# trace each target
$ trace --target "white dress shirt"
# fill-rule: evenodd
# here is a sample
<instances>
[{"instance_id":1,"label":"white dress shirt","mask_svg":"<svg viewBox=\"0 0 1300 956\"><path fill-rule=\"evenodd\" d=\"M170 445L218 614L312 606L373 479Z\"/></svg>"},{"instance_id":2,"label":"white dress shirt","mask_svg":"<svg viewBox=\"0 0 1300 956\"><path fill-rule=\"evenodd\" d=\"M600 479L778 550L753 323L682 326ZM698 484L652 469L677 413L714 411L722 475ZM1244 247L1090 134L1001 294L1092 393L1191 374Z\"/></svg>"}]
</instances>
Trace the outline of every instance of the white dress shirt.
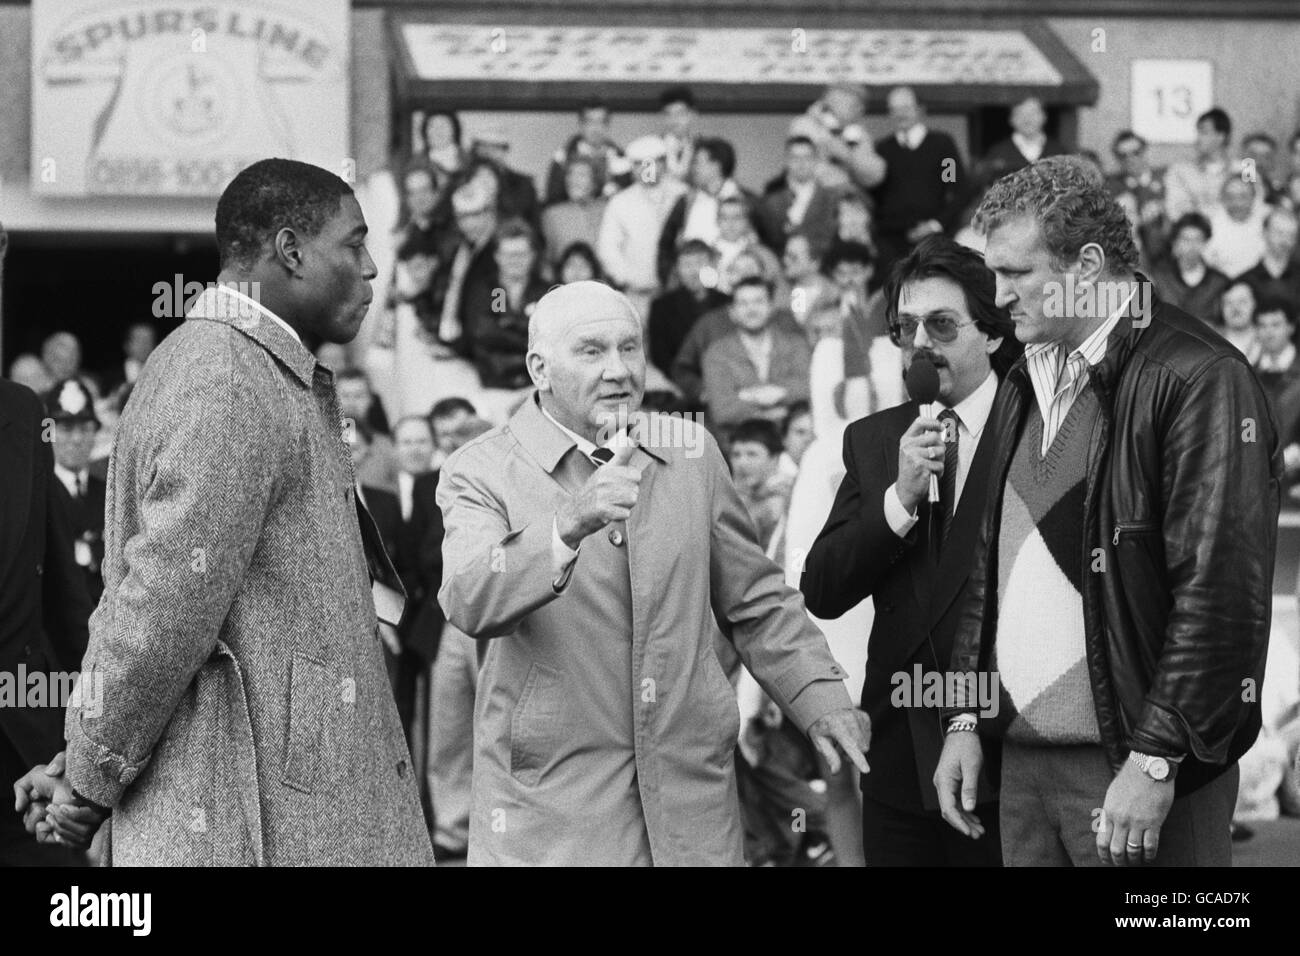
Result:
<instances>
[{"instance_id":1,"label":"white dress shirt","mask_svg":"<svg viewBox=\"0 0 1300 956\"><path fill-rule=\"evenodd\" d=\"M896 138L900 145L907 149L913 150L918 149L928 132L927 127L923 124L917 123L904 132L896 133Z\"/></svg>"},{"instance_id":2,"label":"white dress shirt","mask_svg":"<svg viewBox=\"0 0 1300 956\"><path fill-rule=\"evenodd\" d=\"M978 442L987 422L998 387L998 377L991 370L985 380L968 396L952 408L958 419L958 466L955 487L956 498L959 504ZM895 482L887 490L884 497L884 509L887 523L900 538L906 536L919 520L918 515L909 513L900 500ZM947 406L938 401L935 416Z\"/></svg>"},{"instance_id":3,"label":"white dress shirt","mask_svg":"<svg viewBox=\"0 0 1300 956\"><path fill-rule=\"evenodd\" d=\"M1046 135L1041 135L1035 139L1030 139L1015 131L1011 136L1012 142L1025 158L1031 162L1036 162L1041 156L1046 144Z\"/></svg>"},{"instance_id":4,"label":"white dress shirt","mask_svg":"<svg viewBox=\"0 0 1300 956\"><path fill-rule=\"evenodd\" d=\"M219 283L214 287L221 292L250 305L259 312L267 317L284 329L297 341L302 344L301 336L288 323L261 304L250 297L229 286Z\"/></svg>"},{"instance_id":5,"label":"white dress shirt","mask_svg":"<svg viewBox=\"0 0 1300 956\"><path fill-rule=\"evenodd\" d=\"M415 476L409 472L399 470L397 474L397 486L402 518L404 522L409 521L413 510L413 488Z\"/></svg>"}]
</instances>

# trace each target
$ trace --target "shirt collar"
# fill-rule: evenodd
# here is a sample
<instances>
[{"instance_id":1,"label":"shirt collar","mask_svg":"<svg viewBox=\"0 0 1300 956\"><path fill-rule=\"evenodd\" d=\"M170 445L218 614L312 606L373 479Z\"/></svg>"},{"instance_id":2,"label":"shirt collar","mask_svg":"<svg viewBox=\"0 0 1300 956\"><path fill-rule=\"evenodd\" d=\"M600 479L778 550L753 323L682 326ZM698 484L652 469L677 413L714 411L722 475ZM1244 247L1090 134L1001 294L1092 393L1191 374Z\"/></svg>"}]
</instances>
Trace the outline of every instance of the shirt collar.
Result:
<instances>
[{"instance_id":1,"label":"shirt collar","mask_svg":"<svg viewBox=\"0 0 1300 956\"><path fill-rule=\"evenodd\" d=\"M998 380L996 375L991 369L985 380L968 396L952 408L962 425L973 438L979 437L989 417L997 391Z\"/></svg>"},{"instance_id":2,"label":"shirt collar","mask_svg":"<svg viewBox=\"0 0 1300 956\"><path fill-rule=\"evenodd\" d=\"M590 458L597 447L594 443L576 433L562 424L555 418L541 405L539 395L538 407L543 415L574 443L583 454Z\"/></svg>"},{"instance_id":3,"label":"shirt collar","mask_svg":"<svg viewBox=\"0 0 1300 956\"><path fill-rule=\"evenodd\" d=\"M220 322L236 328L265 348L300 379L304 384L310 386L317 366L316 358L290 326L272 312L250 297L227 285L215 284L209 286L197 299L187 314L187 320L204 320Z\"/></svg>"},{"instance_id":4,"label":"shirt collar","mask_svg":"<svg viewBox=\"0 0 1300 956\"><path fill-rule=\"evenodd\" d=\"M1105 356L1107 339L1130 307L1138 288L1137 284L1117 310L1078 346L1067 355L1067 362L1080 355L1086 360L1088 365L1094 366L1100 363ZM1057 341L1029 345L1025 349L1025 356L1027 360L1045 351L1059 347L1061 343Z\"/></svg>"},{"instance_id":5,"label":"shirt collar","mask_svg":"<svg viewBox=\"0 0 1300 956\"><path fill-rule=\"evenodd\" d=\"M56 462L54 468L56 474L71 494L74 492L80 482L87 479L88 470L74 471L61 465Z\"/></svg>"}]
</instances>

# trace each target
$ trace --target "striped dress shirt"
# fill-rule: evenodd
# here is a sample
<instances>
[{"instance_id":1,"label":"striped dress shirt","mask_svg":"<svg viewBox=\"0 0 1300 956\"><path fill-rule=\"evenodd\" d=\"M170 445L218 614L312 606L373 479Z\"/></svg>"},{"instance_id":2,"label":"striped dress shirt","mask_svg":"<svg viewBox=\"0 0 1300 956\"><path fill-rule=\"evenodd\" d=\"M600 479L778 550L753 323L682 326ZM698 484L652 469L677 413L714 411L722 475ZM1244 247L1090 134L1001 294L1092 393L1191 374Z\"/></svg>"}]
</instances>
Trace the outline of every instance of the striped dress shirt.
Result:
<instances>
[{"instance_id":1,"label":"striped dress shirt","mask_svg":"<svg viewBox=\"0 0 1300 956\"><path fill-rule=\"evenodd\" d=\"M1025 348L1025 358L1044 425L1040 453L1044 458L1070 408L1087 383L1087 368L1101 362L1105 354L1107 338L1127 311L1134 295L1130 294L1123 304L1079 346L1067 354L1063 344L1058 341L1031 345Z\"/></svg>"}]
</instances>

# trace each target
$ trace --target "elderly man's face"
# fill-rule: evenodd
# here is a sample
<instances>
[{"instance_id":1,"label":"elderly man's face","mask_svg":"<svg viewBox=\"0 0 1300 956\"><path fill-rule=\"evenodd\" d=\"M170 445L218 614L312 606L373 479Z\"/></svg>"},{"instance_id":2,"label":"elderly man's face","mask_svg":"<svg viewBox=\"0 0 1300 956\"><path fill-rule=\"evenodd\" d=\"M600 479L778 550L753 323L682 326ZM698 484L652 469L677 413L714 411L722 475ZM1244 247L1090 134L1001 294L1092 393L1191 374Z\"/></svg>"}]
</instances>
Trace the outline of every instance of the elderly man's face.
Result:
<instances>
[{"instance_id":1,"label":"elderly man's face","mask_svg":"<svg viewBox=\"0 0 1300 956\"><path fill-rule=\"evenodd\" d=\"M544 332L536 352L544 360L534 374L534 382L544 394L549 394L548 406L559 421L575 432L589 437L609 427L623 415L631 416L639 410L644 393L646 363L643 347L641 324L626 301L600 295L579 316L554 318L555 327Z\"/></svg>"},{"instance_id":2,"label":"elderly man's face","mask_svg":"<svg viewBox=\"0 0 1300 956\"><path fill-rule=\"evenodd\" d=\"M900 87L891 91L887 99L888 109L892 124L896 132L903 133L907 131L920 120L920 109L914 93L910 88Z\"/></svg>"}]
</instances>

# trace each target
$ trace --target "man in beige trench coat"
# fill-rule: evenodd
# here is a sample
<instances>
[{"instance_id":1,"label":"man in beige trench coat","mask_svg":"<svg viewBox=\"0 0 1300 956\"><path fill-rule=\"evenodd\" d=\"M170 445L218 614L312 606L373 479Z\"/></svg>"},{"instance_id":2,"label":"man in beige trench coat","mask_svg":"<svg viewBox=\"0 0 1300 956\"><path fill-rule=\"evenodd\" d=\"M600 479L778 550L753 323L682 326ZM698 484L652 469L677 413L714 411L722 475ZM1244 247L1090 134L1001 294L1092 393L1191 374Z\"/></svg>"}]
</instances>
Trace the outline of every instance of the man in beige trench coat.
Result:
<instances>
[{"instance_id":1,"label":"man in beige trench coat","mask_svg":"<svg viewBox=\"0 0 1300 956\"><path fill-rule=\"evenodd\" d=\"M716 658L711 639L716 622L765 689L838 769L841 751L864 772L870 727L845 690L842 671L780 570L764 556L714 439L695 422L640 416L645 369L640 322L625 296L597 282L578 282L551 291L539 302L531 321L528 366L537 390L508 422L463 447L443 467L438 494L446 528L441 603L450 621L481 642L469 856L470 865L741 865L742 835L733 763L739 720L735 696Z\"/></svg>"}]
</instances>

